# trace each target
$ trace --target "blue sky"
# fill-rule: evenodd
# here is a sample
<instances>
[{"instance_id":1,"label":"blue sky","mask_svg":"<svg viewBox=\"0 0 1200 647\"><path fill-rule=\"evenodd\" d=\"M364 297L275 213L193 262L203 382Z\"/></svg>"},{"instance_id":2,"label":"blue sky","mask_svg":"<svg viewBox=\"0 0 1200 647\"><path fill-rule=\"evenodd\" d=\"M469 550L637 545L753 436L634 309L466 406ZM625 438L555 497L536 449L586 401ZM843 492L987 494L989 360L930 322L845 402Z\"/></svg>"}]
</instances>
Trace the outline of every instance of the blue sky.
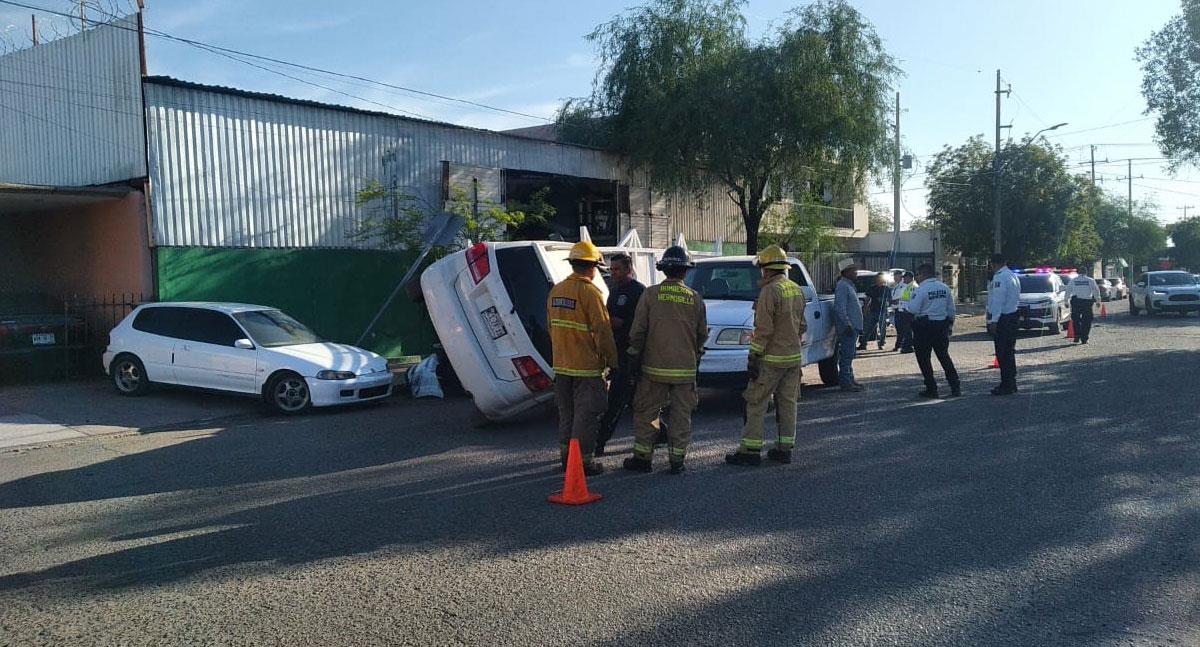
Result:
<instances>
[{"instance_id":1,"label":"blue sky","mask_svg":"<svg viewBox=\"0 0 1200 647\"><path fill-rule=\"evenodd\" d=\"M945 144L957 145L978 132L993 138L995 70L999 68L1014 94L1003 102L1004 122L1013 124L1013 137L1021 137L1058 122L1069 122L1049 139L1063 147L1072 164L1087 162L1089 144L1098 144L1096 159L1160 158L1139 90L1141 77L1133 49L1179 10L1178 0L989 0L860 0L854 3L873 23L907 74L899 83L903 106L902 129L905 146L916 155L917 165L904 185L904 221L925 213L922 165ZM592 46L583 38L592 28L635 2L538 0L429 2L366 0L338 3L303 0L146 0L146 26L175 35L549 118L562 98L587 94L596 70ZM338 91L329 91L153 36L148 39L150 73L374 109L409 113L451 122L497 129L536 125L543 121L313 75L290 73ZM1159 160L1134 162L1134 199L1155 198L1162 221L1178 220L1185 205L1200 205L1200 172L1185 168L1173 180ZM753 34L762 34L798 3L775 0L750 0L745 10ZM28 11L0 5L0 31L19 45L28 43ZM1125 195L1125 163L1098 163L1097 174L1106 187ZM26 0L30 4L66 11L74 5L66 0ZM42 22L65 32L72 30L66 19L43 16ZM873 187L874 198L891 210L890 189ZM99 0L107 6L129 8L132 0Z\"/></svg>"}]
</instances>

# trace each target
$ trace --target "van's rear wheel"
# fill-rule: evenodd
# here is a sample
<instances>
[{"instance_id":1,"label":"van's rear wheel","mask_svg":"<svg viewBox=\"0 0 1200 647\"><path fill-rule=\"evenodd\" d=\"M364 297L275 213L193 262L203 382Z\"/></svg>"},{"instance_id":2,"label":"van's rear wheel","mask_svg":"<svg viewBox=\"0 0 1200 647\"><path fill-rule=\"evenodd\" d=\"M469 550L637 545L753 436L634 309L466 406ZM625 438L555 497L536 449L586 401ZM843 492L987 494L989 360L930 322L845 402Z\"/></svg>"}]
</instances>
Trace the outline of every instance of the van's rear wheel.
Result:
<instances>
[{"instance_id":1,"label":"van's rear wheel","mask_svg":"<svg viewBox=\"0 0 1200 647\"><path fill-rule=\"evenodd\" d=\"M819 375L823 384L827 386L835 386L839 384L840 378L840 373L838 364L840 352L839 348L835 346L834 354L830 357L818 363Z\"/></svg>"},{"instance_id":2,"label":"van's rear wheel","mask_svg":"<svg viewBox=\"0 0 1200 647\"><path fill-rule=\"evenodd\" d=\"M1137 316L1140 311L1136 305L1132 296L1129 296L1129 311L1131 316Z\"/></svg>"}]
</instances>

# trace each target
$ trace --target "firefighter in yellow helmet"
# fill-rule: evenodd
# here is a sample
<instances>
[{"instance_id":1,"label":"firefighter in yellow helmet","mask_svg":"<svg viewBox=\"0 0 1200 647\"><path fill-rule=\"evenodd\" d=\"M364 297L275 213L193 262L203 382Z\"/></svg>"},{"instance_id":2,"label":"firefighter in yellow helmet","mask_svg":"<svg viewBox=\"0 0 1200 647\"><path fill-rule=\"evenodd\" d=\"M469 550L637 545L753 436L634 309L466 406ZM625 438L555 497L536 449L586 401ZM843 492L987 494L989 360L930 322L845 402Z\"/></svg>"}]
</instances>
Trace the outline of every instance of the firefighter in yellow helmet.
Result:
<instances>
[{"instance_id":1,"label":"firefighter in yellow helmet","mask_svg":"<svg viewBox=\"0 0 1200 647\"><path fill-rule=\"evenodd\" d=\"M637 306L630 334L629 349L631 379L638 380L633 403L634 425L634 456L623 461L624 469L650 473L657 430L654 425L664 402L669 401L670 421L668 433L670 473L682 473L691 434L691 415L697 403L696 377L698 365L708 333L705 304L702 297L683 283L688 269L694 266L686 250L679 245L667 248L656 266L667 277L662 283L646 288Z\"/></svg>"},{"instance_id":2,"label":"firefighter in yellow helmet","mask_svg":"<svg viewBox=\"0 0 1200 647\"><path fill-rule=\"evenodd\" d=\"M796 436L796 421L801 379L802 348L801 339L806 329L805 314L805 296L800 286L788 279L787 273L790 266L784 251L775 244L763 250L754 261L762 273L761 289L755 306L754 327L748 358L749 384L743 395L746 403L746 422L738 451L726 455L726 462L735 465L759 465L764 444L764 415L773 396L776 402L777 438L776 446L768 452L768 458L781 463L790 463Z\"/></svg>"},{"instance_id":3,"label":"firefighter in yellow helmet","mask_svg":"<svg viewBox=\"0 0 1200 647\"><path fill-rule=\"evenodd\" d=\"M552 364L555 375L555 391L559 420L561 460L565 469L570 439L578 439L586 474L594 475L603 472L603 466L594 460L594 450L600 417L607 408L607 393L604 378L605 369L615 369L618 365L618 358L606 305L600 291L593 282L597 266L604 264L602 254L592 243L585 241L574 244L568 257L573 273L551 289L547 302L548 318L552 348Z\"/></svg>"}]
</instances>

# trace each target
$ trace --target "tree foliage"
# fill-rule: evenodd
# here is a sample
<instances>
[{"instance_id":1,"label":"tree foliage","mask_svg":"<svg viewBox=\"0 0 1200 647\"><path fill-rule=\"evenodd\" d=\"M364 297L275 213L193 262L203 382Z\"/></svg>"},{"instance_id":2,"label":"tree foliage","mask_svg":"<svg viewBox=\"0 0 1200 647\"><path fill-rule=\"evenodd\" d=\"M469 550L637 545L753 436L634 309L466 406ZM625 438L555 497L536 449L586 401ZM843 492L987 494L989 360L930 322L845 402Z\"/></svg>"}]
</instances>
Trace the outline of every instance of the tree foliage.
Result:
<instances>
[{"instance_id":1,"label":"tree foliage","mask_svg":"<svg viewBox=\"0 0 1200 647\"><path fill-rule=\"evenodd\" d=\"M1179 266L1187 268L1192 272L1200 271L1200 217L1192 217L1172 224L1170 228L1170 237L1173 244L1172 256Z\"/></svg>"},{"instance_id":2,"label":"tree foliage","mask_svg":"<svg viewBox=\"0 0 1200 647\"><path fill-rule=\"evenodd\" d=\"M590 36L603 62L590 97L568 101L559 112L560 136L569 141L609 148L625 156L659 190L698 193L715 182L723 184L740 211L746 230L748 251L756 252L763 215L787 196L789 188L834 178L840 189L855 197L867 173L893 158L886 131L891 83L899 72L872 26L846 0L823 0L792 12L786 22L758 41L748 38L741 0L654 0L603 23Z\"/></svg>"},{"instance_id":3,"label":"tree foliage","mask_svg":"<svg viewBox=\"0 0 1200 647\"><path fill-rule=\"evenodd\" d=\"M828 252L838 248L838 238L833 227L829 225L820 207L811 205L792 205L775 231L762 231L762 239L763 245L777 244L786 250L797 251Z\"/></svg>"},{"instance_id":4,"label":"tree foliage","mask_svg":"<svg viewBox=\"0 0 1200 647\"><path fill-rule=\"evenodd\" d=\"M1131 211L1125 199L1097 189L1093 194L1094 204L1093 212L1096 232L1102 238L1101 257L1108 259L1124 258L1131 267L1150 265L1155 258L1162 254L1166 246L1167 232L1154 215L1158 209L1157 205L1150 201L1135 202Z\"/></svg>"},{"instance_id":5,"label":"tree foliage","mask_svg":"<svg viewBox=\"0 0 1200 647\"><path fill-rule=\"evenodd\" d=\"M1002 248L1012 261L1023 264L1064 259L1080 262L1098 259L1102 242L1095 229L1089 199L1090 184L1071 176L1058 152L1035 143L1023 144L1009 142L1000 153L1000 185L1002 225ZM929 220L940 229L946 246L970 256L986 256L994 247L994 150L979 135L957 148L947 147L934 158L927 183L929 190Z\"/></svg>"},{"instance_id":6,"label":"tree foliage","mask_svg":"<svg viewBox=\"0 0 1200 647\"><path fill-rule=\"evenodd\" d=\"M872 199L867 205L868 211L868 233L891 232L893 228L893 217L884 207Z\"/></svg>"},{"instance_id":7,"label":"tree foliage","mask_svg":"<svg viewBox=\"0 0 1200 647\"><path fill-rule=\"evenodd\" d=\"M1157 113L1156 130L1158 144L1164 155L1171 159L1171 166L1176 169L1182 162L1200 162L1200 0L1182 0L1183 13L1174 17L1160 30L1154 33L1136 52L1143 69L1142 93L1147 103L1148 112Z\"/></svg>"},{"instance_id":8,"label":"tree foliage","mask_svg":"<svg viewBox=\"0 0 1200 647\"><path fill-rule=\"evenodd\" d=\"M402 187L393 187L373 179L366 182L355 194L355 205L364 211L364 217L352 235L358 239L369 241L386 249L406 250L419 249L425 244L425 232L431 218L442 210L436 205L431 204ZM503 240L512 230L542 222L545 215L544 209L529 215L519 209L507 209L491 204L474 204L464 190L455 189L445 210L463 218L464 224L451 248L435 248L430 254L436 259L452 249L464 246L468 242ZM544 201L544 194L535 193L534 207ZM549 205L549 216L553 217L553 207Z\"/></svg>"}]
</instances>

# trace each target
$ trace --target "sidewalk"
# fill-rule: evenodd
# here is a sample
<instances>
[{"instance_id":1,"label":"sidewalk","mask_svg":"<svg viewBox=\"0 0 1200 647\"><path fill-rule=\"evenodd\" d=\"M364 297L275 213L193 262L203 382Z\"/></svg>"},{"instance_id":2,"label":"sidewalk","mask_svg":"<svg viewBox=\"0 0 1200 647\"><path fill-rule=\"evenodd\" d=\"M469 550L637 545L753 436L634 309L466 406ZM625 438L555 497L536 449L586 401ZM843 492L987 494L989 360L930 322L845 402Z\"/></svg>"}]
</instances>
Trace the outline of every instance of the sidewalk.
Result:
<instances>
[{"instance_id":1,"label":"sidewalk","mask_svg":"<svg viewBox=\"0 0 1200 647\"><path fill-rule=\"evenodd\" d=\"M21 386L0 386L0 450L39 445L88 437L133 432L147 432L183 424L263 414L264 409L259 399L163 388L157 388L145 396L136 398L124 397L116 393L106 380L90 380Z\"/></svg>"}]
</instances>

